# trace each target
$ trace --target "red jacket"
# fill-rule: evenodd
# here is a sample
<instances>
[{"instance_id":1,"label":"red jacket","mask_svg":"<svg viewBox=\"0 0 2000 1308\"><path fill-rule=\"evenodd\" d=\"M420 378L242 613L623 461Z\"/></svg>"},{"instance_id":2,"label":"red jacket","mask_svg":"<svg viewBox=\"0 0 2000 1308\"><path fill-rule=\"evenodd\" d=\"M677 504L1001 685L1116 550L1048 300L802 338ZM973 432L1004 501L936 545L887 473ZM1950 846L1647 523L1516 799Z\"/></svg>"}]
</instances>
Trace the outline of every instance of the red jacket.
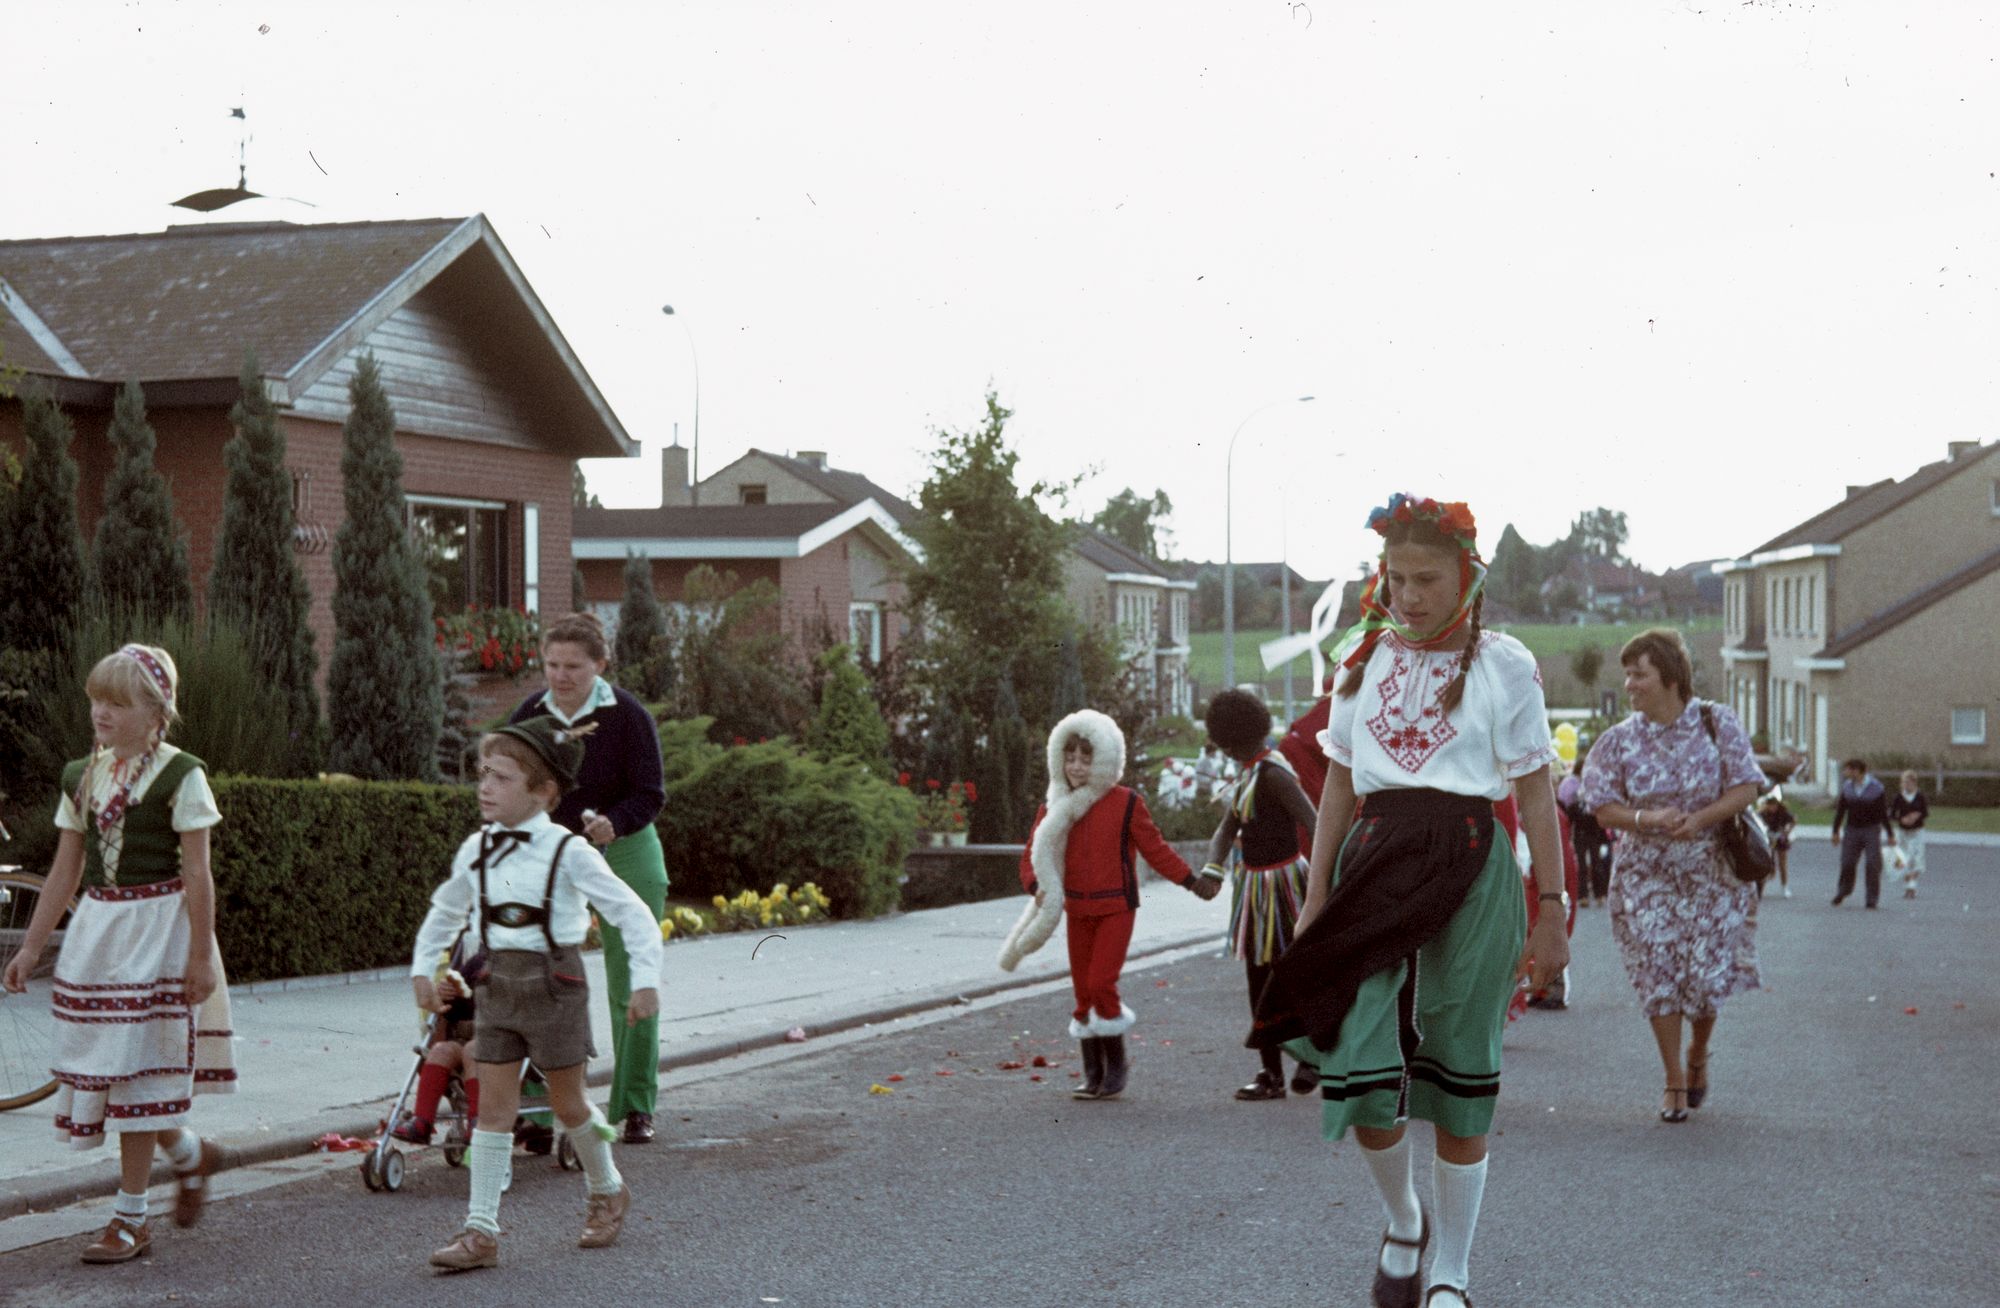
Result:
<instances>
[{"instance_id":1,"label":"red jacket","mask_svg":"<svg viewBox=\"0 0 2000 1308\"><path fill-rule=\"evenodd\" d=\"M1105 916L1137 909L1139 901L1135 854L1142 855L1153 869L1177 884L1186 885L1194 872L1159 832L1142 797L1126 786L1115 786L1080 819L1070 832L1066 846L1064 879L1065 911L1078 916ZM1032 830L1019 867L1024 889L1033 894L1037 884L1032 862L1034 835ZM1034 824L1037 831L1046 813L1046 804L1038 810Z\"/></svg>"}]
</instances>

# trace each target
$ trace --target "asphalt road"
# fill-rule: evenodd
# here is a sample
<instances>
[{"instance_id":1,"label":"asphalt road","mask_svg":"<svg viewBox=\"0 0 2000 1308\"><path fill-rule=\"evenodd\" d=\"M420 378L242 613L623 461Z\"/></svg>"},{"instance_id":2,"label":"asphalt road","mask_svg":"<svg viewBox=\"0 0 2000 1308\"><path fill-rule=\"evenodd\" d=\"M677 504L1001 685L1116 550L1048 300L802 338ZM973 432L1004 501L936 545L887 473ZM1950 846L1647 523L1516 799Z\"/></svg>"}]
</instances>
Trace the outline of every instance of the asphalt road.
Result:
<instances>
[{"instance_id":1,"label":"asphalt road","mask_svg":"<svg viewBox=\"0 0 2000 1308\"><path fill-rule=\"evenodd\" d=\"M437 1278L424 1260L458 1229L465 1179L433 1157L417 1160L401 1194L365 1194L350 1169L215 1202L201 1226L183 1233L161 1222L153 1257L121 1268L80 1267L74 1237L0 1256L0 1302L49 1308L95 1305L593 1304L882 1306L1364 1305L1381 1214L1352 1147L1319 1139L1317 1100L1238 1105L1229 1094L1255 1067L1239 1044L1245 1008L1239 965L1204 951L1128 976L1127 999L1141 1014L1133 1088L1122 1102L1072 1103L1073 1045L1061 1035L1066 996L1039 991L875 1035L686 1071L673 1078L661 1145L617 1152L638 1198L619 1247L578 1251L581 1179L518 1155L500 1271ZM1710 1103L1682 1127L1657 1123L1659 1068L1597 910L1579 921L1573 1009L1529 1015L1511 1029L1493 1163L1472 1269L1478 1305L1951 1305L2000 1303L2000 1153L1985 1122L2000 1046L2000 971L1992 954L2000 912L2000 850L1935 849L1924 899L1886 899L1880 912L1829 908L1830 853L1797 852L1796 899L1767 902L1758 938L1768 989L1730 1004L1717 1031ZM1055 1067L1000 1068L1041 1055Z\"/></svg>"}]
</instances>

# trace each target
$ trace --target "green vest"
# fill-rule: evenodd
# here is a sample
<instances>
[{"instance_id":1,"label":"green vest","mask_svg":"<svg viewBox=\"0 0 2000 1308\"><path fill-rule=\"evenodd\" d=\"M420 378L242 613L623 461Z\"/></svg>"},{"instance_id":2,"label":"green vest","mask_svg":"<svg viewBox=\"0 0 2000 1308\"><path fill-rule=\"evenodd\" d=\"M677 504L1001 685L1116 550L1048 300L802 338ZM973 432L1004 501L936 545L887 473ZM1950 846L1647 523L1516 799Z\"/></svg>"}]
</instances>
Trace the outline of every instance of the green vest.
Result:
<instances>
[{"instance_id":1,"label":"green vest","mask_svg":"<svg viewBox=\"0 0 2000 1308\"><path fill-rule=\"evenodd\" d=\"M121 886L145 885L178 877L181 871L180 834L172 828L174 797L188 772L206 767L200 759L184 751L166 762L148 788L144 800L128 807L122 821L122 843L116 868L115 884ZM94 813L84 809L85 833L84 887L105 884L101 839ZM75 799L88 759L70 761L63 772L63 792Z\"/></svg>"}]
</instances>

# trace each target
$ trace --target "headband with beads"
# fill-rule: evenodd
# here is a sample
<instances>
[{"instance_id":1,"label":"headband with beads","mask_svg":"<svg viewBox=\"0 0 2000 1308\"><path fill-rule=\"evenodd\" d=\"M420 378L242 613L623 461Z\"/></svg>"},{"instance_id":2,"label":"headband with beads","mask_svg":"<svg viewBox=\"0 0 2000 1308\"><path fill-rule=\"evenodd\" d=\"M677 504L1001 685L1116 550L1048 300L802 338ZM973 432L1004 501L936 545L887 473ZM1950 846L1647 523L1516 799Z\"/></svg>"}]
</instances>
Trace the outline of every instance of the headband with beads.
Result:
<instances>
[{"instance_id":1,"label":"headband with beads","mask_svg":"<svg viewBox=\"0 0 2000 1308\"><path fill-rule=\"evenodd\" d=\"M119 655L131 658L140 665L154 684L169 715L174 712L176 696L172 678L164 665L149 648L138 644L126 644L117 651Z\"/></svg>"}]
</instances>

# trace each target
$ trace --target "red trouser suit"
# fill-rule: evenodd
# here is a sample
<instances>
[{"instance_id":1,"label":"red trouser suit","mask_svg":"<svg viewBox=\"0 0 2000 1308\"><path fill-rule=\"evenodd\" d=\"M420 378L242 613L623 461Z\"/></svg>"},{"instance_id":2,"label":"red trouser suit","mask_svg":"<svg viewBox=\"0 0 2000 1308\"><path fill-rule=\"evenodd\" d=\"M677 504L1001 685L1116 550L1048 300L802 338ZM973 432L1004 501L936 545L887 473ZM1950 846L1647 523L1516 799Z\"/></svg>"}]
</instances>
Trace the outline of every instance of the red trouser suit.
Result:
<instances>
[{"instance_id":1,"label":"red trouser suit","mask_svg":"<svg viewBox=\"0 0 2000 1308\"><path fill-rule=\"evenodd\" d=\"M1194 873L1161 835L1141 797L1128 787L1115 786L1072 827L1065 849L1064 886L1068 945L1076 1004L1072 1016L1080 1022L1089 1020L1092 1012L1105 1019L1118 1019L1122 1010L1117 985L1133 932L1139 900L1135 855L1143 855L1149 865L1169 880L1185 886ZM1032 862L1033 838L1032 831L1019 868L1024 887L1032 893L1037 888ZM1046 813L1045 807L1036 816L1037 829Z\"/></svg>"}]
</instances>

